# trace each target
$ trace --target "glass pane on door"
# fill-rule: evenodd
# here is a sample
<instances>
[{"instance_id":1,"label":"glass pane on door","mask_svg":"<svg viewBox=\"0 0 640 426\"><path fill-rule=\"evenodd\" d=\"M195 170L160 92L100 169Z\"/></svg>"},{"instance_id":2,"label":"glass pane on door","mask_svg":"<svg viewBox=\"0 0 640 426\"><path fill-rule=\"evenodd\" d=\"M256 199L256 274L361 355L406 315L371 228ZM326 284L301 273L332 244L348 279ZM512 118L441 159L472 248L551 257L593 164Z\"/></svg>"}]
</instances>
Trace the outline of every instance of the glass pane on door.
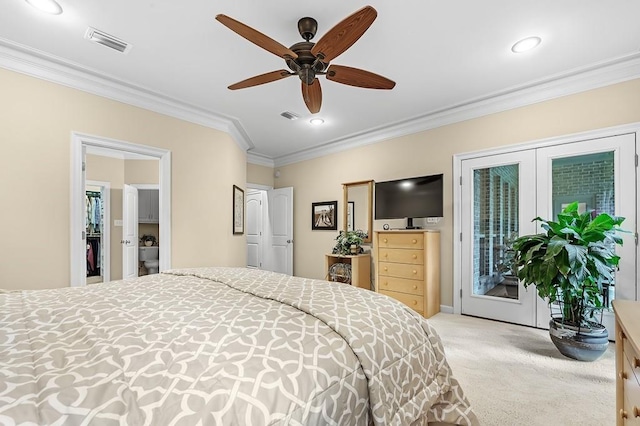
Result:
<instances>
[{"instance_id":1,"label":"glass pane on door","mask_svg":"<svg viewBox=\"0 0 640 426\"><path fill-rule=\"evenodd\" d=\"M615 196L614 151L552 159L552 198L553 218L557 217L558 213L571 202L578 201L579 214L592 209L594 215L605 213L615 215ZM606 306L610 308L615 295L615 281L605 286L603 290L603 300Z\"/></svg>"},{"instance_id":2,"label":"glass pane on door","mask_svg":"<svg viewBox=\"0 0 640 426\"><path fill-rule=\"evenodd\" d=\"M519 287L515 269L512 267L513 253L511 249L511 242L518 236L519 228L519 164L511 164L473 170L474 197L473 204L473 233L474 237L473 252L473 294L477 295L511 299L519 299Z\"/></svg>"}]
</instances>

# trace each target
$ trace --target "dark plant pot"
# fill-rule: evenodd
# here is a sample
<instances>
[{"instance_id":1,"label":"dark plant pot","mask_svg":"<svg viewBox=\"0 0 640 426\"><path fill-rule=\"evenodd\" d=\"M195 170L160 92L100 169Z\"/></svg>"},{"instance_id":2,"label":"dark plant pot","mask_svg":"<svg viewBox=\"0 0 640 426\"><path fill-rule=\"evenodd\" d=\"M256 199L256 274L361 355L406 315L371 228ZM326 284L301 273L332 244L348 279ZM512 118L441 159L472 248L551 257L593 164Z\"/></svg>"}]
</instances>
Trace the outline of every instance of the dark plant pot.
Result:
<instances>
[{"instance_id":1,"label":"dark plant pot","mask_svg":"<svg viewBox=\"0 0 640 426\"><path fill-rule=\"evenodd\" d=\"M605 327L589 329L583 328L578 329L570 326L559 324L552 318L549 323L549 333L552 341L559 351L565 356L580 361L594 361L603 355L608 347L608 332Z\"/></svg>"}]
</instances>

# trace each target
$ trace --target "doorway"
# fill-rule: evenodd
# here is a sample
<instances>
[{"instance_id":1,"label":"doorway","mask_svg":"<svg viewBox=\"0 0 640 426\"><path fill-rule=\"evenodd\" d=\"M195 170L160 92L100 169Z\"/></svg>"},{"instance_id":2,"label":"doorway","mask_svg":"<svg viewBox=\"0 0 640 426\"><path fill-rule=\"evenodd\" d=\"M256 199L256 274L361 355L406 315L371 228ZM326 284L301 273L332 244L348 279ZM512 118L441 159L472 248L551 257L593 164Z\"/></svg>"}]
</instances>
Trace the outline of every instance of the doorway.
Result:
<instances>
[{"instance_id":1,"label":"doorway","mask_svg":"<svg viewBox=\"0 0 640 426\"><path fill-rule=\"evenodd\" d=\"M577 200L582 209L626 217L622 228L633 232L620 235L625 243L616 249L622 260L614 282L607 289L603 296L609 307L614 298L636 300L636 245L635 240L637 209L636 200L636 133L617 135L522 149L508 153L470 156L460 160L460 230L461 240L458 244L460 256L459 313L542 328L548 327L549 311L547 302L537 297L535 288L524 289L509 266L510 242L519 235L543 232L531 219L535 217L554 219L566 204ZM608 310L603 321L608 328L613 329L613 314Z\"/></svg>"},{"instance_id":2,"label":"doorway","mask_svg":"<svg viewBox=\"0 0 640 426\"><path fill-rule=\"evenodd\" d=\"M247 216L247 268L262 269L289 275L293 275L293 187L275 189L255 184L247 184L246 210Z\"/></svg>"},{"instance_id":3,"label":"doorway","mask_svg":"<svg viewBox=\"0 0 640 426\"><path fill-rule=\"evenodd\" d=\"M71 149L71 180L72 184L71 193L71 286L86 286L86 230L85 226L86 206L85 202L86 156L87 152L98 154L106 152L115 152L125 155L152 157L158 161L159 213L159 231L162 236L162 244L168 249L160 251L159 269L163 270L171 268L171 152L163 149L72 132ZM122 226L122 220L112 219L110 224L114 226Z\"/></svg>"}]
</instances>

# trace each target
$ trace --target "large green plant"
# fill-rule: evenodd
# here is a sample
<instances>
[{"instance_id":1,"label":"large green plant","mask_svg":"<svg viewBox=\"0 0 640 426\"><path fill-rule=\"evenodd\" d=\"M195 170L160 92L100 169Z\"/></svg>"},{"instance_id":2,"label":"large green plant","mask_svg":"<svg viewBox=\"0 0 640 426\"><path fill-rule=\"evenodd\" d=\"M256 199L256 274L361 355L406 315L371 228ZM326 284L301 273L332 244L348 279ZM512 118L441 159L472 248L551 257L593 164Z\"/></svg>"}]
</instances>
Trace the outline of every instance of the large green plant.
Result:
<instances>
[{"instance_id":1,"label":"large green plant","mask_svg":"<svg viewBox=\"0 0 640 426\"><path fill-rule=\"evenodd\" d=\"M578 327L587 326L595 322L594 314L603 310L602 295L603 283L612 283L620 258L615 253L616 244L622 245L622 240L617 234L624 219L604 213L596 216L590 211L578 214L578 203L574 202L568 205L558 216L557 222L546 220L536 217L533 221L540 221L545 233L521 236L514 241L515 264L518 269L518 278L523 281L524 286L534 285L540 297L548 299L550 305L559 302L564 322Z\"/></svg>"}]
</instances>

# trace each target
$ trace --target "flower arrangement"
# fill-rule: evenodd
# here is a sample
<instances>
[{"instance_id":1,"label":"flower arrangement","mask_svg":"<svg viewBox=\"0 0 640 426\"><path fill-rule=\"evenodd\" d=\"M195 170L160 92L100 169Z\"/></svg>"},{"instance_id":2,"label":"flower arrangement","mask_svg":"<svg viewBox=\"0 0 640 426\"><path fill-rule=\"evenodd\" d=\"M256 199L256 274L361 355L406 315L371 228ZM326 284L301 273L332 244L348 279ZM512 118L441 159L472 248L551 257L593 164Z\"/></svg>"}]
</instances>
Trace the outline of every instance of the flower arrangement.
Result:
<instances>
[{"instance_id":1,"label":"flower arrangement","mask_svg":"<svg viewBox=\"0 0 640 426\"><path fill-rule=\"evenodd\" d=\"M367 237L367 233L361 230L357 230L353 231L340 231L339 235L336 238L336 244L333 249L331 253L336 254L345 255L362 253L363 251L362 246L363 240ZM355 249L355 253L352 252L352 245Z\"/></svg>"}]
</instances>

